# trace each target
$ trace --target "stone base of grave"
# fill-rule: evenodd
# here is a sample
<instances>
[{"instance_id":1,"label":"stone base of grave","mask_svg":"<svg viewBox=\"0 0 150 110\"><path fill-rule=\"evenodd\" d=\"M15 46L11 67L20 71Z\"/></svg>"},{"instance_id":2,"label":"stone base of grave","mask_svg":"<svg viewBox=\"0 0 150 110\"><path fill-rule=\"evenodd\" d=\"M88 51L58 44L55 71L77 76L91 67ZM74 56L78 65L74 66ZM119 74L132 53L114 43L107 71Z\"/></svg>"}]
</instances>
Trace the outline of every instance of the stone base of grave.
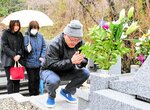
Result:
<instances>
[{"instance_id":1,"label":"stone base of grave","mask_svg":"<svg viewBox=\"0 0 150 110\"><path fill-rule=\"evenodd\" d=\"M119 92L109 89L105 89L105 90L96 91L91 94L91 97L90 110L148 110L149 107L150 109L150 104L145 102L141 101L135 99L135 96L130 95Z\"/></svg>"},{"instance_id":2,"label":"stone base of grave","mask_svg":"<svg viewBox=\"0 0 150 110\"><path fill-rule=\"evenodd\" d=\"M131 74L128 75L127 74L124 78L120 77L122 78L119 78L119 80L111 81L109 85L109 88L117 91L122 92L127 94L136 95L138 96L137 99L140 99L147 102L150 102L150 95L149 91L150 93L150 88L147 86L135 81L134 78L135 75Z\"/></svg>"},{"instance_id":3,"label":"stone base of grave","mask_svg":"<svg viewBox=\"0 0 150 110\"><path fill-rule=\"evenodd\" d=\"M145 61L144 63L139 69L136 73L132 74L121 75L107 74L101 74L97 72L93 73L91 73L90 78L90 91L88 95L85 95L85 92L81 91L78 96L80 99L79 98L80 103L78 108L80 108L81 105L84 106L83 110L87 109L94 110L148 110L150 107L150 103L148 103L150 98L150 77L149 73L150 69L150 55ZM138 98L144 100L144 101L139 100L135 99ZM85 105L88 105L89 107L90 108L86 108ZM84 102L89 102L88 104Z\"/></svg>"},{"instance_id":4,"label":"stone base of grave","mask_svg":"<svg viewBox=\"0 0 150 110\"><path fill-rule=\"evenodd\" d=\"M121 75L118 80L112 81L110 81L109 86L109 88L114 90L128 94L135 95L137 86L136 82L135 84L134 81L135 74L127 74L125 75Z\"/></svg>"},{"instance_id":5,"label":"stone base of grave","mask_svg":"<svg viewBox=\"0 0 150 110\"><path fill-rule=\"evenodd\" d=\"M150 103L150 99L148 98L137 95L136 94L136 99Z\"/></svg>"},{"instance_id":6,"label":"stone base of grave","mask_svg":"<svg viewBox=\"0 0 150 110\"><path fill-rule=\"evenodd\" d=\"M137 83L138 87L137 85L138 88L136 92L137 99L141 99L142 100L150 103L150 88L144 85Z\"/></svg>"},{"instance_id":7,"label":"stone base of grave","mask_svg":"<svg viewBox=\"0 0 150 110\"><path fill-rule=\"evenodd\" d=\"M98 90L107 89L109 86L109 82L111 81L118 80L119 79L118 75L114 75L104 74L95 73L91 73L90 78L90 86L91 84L90 88L90 92Z\"/></svg>"}]
</instances>

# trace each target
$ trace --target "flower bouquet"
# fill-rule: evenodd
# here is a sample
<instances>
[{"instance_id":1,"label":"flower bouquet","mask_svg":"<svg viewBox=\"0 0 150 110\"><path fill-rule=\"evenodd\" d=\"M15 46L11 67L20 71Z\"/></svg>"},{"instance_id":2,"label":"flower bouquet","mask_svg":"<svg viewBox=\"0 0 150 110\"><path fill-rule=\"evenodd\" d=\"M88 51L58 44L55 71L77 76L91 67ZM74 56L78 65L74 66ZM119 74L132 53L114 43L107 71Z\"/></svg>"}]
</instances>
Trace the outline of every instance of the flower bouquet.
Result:
<instances>
[{"instance_id":1,"label":"flower bouquet","mask_svg":"<svg viewBox=\"0 0 150 110\"><path fill-rule=\"evenodd\" d=\"M138 22L132 22L131 23L130 18L132 18L133 13L134 9L132 6L128 12L128 17L125 16L125 9L121 10L119 18L117 21L114 21L106 22L102 20L100 20L99 25L94 26L94 27L89 30L90 41L85 43L86 44L81 47L81 52L94 61L94 63L98 65L100 69L109 70L112 65L116 64L118 56L121 56L130 51L130 49L124 46L124 39L138 28L137 23ZM129 21L131 25L129 27L128 23Z\"/></svg>"}]
</instances>

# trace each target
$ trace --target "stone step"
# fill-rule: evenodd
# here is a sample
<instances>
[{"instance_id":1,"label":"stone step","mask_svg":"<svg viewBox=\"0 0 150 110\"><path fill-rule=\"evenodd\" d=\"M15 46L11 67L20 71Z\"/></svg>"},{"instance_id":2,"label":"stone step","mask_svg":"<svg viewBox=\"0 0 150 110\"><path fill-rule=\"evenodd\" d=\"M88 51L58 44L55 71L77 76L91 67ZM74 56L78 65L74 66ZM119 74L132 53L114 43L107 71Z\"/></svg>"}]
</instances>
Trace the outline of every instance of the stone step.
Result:
<instances>
[{"instance_id":1,"label":"stone step","mask_svg":"<svg viewBox=\"0 0 150 110\"><path fill-rule=\"evenodd\" d=\"M25 87L20 87L20 92L19 93L25 96L29 95L28 87L27 86ZM2 89L1 91L0 89L0 95L5 94L7 94L7 90L6 89Z\"/></svg>"},{"instance_id":2,"label":"stone step","mask_svg":"<svg viewBox=\"0 0 150 110\"><path fill-rule=\"evenodd\" d=\"M20 83L20 87L23 87L28 85L28 80L21 80ZM7 82L3 82L1 83L0 84L0 90L6 89Z\"/></svg>"},{"instance_id":3,"label":"stone step","mask_svg":"<svg viewBox=\"0 0 150 110\"><path fill-rule=\"evenodd\" d=\"M88 87L80 87L80 89L77 89L76 95L80 98L85 99L83 100L89 101L90 99L90 88Z\"/></svg>"},{"instance_id":4,"label":"stone step","mask_svg":"<svg viewBox=\"0 0 150 110\"><path fill-rule=\"evenodd\" d=\"M101 110L99 109L104 110L148 110L149 107L150 109L150 104L145 102L141 101L135 99L135 96L130 95L126 94L116 91L109 89L104 89L106 90L101 90L93 92L91 96L91 100L90 109L93 110Z\"/></svg>"},{"instance_id":5,"label":"stone step","mask_svg":"<svg viewBox=\"0 0 150 110\"><path fill-rule=\"evenodd\" d=\"M89 108L90 98L90 84L87 84L86 82L82 85L84 86L82 86L78 89L77 90L76 94L78 98L78 110L84 110L88 108Z\"/></svg>"},{"instance_id":6,"label":"stone step","mask_svg":"<svg viewBox=\"0 0 150 110\"><path fill-rule=\"evenodd\" d=\"M0 75L0 95L5 94L7 94L7 89L6 88L7 82L7 78L5 76L5 72L3 71L1 72L0 73L1 77ZM28 85L28 81L27 74L25 71L25 79L20 81L20 93L25 96L29 96ZM61 81L60 85L64 85L68 83L68 81ZM46 91L44 88L44 93L46 93Z\"/></svg>"}]
</instances>

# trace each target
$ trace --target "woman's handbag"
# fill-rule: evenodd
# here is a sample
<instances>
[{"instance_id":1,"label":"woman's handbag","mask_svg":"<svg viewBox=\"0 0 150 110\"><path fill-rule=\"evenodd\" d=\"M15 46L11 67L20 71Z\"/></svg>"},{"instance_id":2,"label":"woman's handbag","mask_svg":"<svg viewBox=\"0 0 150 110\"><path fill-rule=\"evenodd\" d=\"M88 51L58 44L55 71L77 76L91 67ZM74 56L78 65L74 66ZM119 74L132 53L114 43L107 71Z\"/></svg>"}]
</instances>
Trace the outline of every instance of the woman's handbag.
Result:
<instances>
[{"instance_id":1,"label":"woman's handbag","mask_svg":"<svg viewBox=\"0 0 150 110\"><path fill-rule=\"evenodd\" d=\"M25 69L19 62L15 62L14 66L10 68L10 79L13 80L17 80L24 79L25 78L24 73ZM18 65L17 66L17 64L18 64Z\"/></svg>"},{"instance_id":2,"label":"woman's handbag","mask_svg":"<svg viewBox=\"0 0 150 110\"><path fill-rule=\"evenodd\" d=\"M27 50L29 54L30 53L32 49L32 47L30 41L30 36L28 36L29 41L27 46Z\"/></svg>"}]
</instances>

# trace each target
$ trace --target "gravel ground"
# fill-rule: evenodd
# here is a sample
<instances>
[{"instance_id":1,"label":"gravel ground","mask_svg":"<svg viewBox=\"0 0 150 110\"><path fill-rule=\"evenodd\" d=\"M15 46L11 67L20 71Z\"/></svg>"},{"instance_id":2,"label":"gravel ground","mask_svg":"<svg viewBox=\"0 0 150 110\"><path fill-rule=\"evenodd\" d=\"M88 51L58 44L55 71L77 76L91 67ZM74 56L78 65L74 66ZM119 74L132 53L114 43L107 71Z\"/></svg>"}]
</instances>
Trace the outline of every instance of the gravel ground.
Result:
<instances>
[{"instance_id":1,"label":"gravel ground","mask_svg":"<svg viewBox=\"0 0 150 110\"><path fill-rule=\"evenodd\" d=\"M41 110L41 109L35 106L28 101L20 103L19 103L12 98L3 98L5 99L1 99L0 102L0 110Z\"/></svg>"}]
</instances>

